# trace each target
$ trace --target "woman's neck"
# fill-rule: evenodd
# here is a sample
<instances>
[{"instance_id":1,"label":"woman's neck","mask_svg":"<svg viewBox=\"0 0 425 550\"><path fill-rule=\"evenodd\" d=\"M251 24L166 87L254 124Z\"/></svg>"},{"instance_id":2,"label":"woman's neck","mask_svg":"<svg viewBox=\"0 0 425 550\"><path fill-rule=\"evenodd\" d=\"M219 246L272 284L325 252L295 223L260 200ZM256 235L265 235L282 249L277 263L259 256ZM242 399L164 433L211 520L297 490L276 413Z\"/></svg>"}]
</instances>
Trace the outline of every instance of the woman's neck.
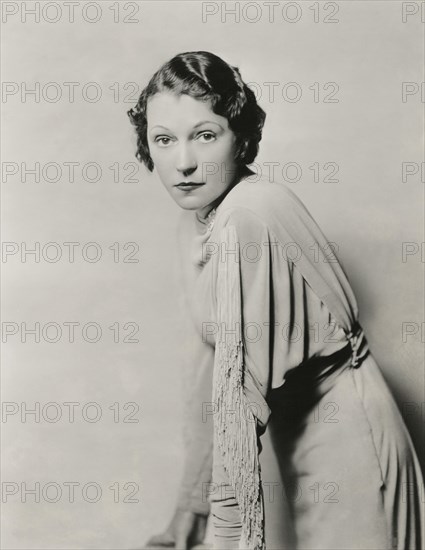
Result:
<instances>
[{"instance_id":1,"label":"woman's neck","mask_svg":"<svg viewBox=\"0 0 425 550\"><path fill-rule=\"evenodd\" d=\"M229 192L239 183L244 179L250 176L256 174L246 166L243 166L239 172L232 183L220 196L207 206L200 209L196 211L196 216L198 220L202 223L206 223L208 217L219 205L224 199Z\"/></svg>"}]
</instances>

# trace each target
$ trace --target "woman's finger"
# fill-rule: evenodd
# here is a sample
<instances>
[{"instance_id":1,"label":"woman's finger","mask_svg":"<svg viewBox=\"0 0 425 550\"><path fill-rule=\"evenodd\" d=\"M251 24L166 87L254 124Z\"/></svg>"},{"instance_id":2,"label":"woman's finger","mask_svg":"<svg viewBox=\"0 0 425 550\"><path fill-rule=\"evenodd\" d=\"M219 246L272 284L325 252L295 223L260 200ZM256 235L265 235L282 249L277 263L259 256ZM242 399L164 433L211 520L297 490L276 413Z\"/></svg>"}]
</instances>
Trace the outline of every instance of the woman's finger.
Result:
<instances>
[{"instance_id":1,"label":"woman's finger","mask_svg":"<svg viewBox=\"0 0 425 550\"><path fill-rule=\"evenodd\" d=\"M145 550L149 550L149 548L175 548L175 539L169 532L165 532L160 534L152 536L145 544Z\"/></svg>"}]
</instances>

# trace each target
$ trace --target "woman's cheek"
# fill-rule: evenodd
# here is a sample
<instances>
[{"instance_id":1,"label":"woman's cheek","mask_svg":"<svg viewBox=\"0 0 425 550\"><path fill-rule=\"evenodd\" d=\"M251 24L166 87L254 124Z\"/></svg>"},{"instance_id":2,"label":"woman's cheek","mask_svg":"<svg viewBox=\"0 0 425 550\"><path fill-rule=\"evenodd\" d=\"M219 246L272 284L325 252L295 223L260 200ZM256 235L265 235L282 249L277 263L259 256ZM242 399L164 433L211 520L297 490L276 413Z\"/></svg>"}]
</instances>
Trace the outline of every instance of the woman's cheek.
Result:
<instances>
[{"instance_id":1,"label":"woman's cheek","mask_svg":"<svg viewBox=\"0 0 425 550\"><path fill-rule=\"evenodd\" d=\"M213 162L219 165L226 160L227 155L227 151L225 147L221 144L216 142L217 143L208 144L209 146L204 149L202 153L202 157L205 162Z\"/></svg>"},{"instance_id":2,"label":"woman's cheek","mask_svg":"<svg viewBox=\"0 0 425 550\"><path fill-rule=\"evenodd\" d=\"M169 166L172 161L171 151L166 151L165 148L164 149L160 151L156 151L156 153L154 157L152 157L154 164L159 168L166 169L168 165Z\"/></svg>"}]
</instances>

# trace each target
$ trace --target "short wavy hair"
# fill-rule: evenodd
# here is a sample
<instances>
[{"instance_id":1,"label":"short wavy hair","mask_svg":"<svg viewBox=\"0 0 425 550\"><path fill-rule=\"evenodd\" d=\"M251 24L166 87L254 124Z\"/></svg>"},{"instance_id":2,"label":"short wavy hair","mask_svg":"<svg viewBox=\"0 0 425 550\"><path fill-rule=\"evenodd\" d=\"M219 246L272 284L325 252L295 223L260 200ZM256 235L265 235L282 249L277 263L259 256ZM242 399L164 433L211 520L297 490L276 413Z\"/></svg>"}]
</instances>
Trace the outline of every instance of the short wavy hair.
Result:
<instances>
[{"instance_id":1,"label":"short wavy hair","mask_svg":"<svg viewBox=\"0 0 425 550\"><path fill-rule=\"evenodd\" d=\"M228 121L229 126L236 136L236 144L235 161L239 168L246 169L249 164L253 163L258 153L266 114L257 103L254 92L246 85L242 79L238 68L230 65L218 56L206 51L195 51L191 52L180 53L164 64L154 74L148 84L141 93L136 106L127 112L131 122L136 129L137 137L137 148L136 157L152 173L154 166L147 142L147 103L149 98L163 91L171 91L179 95L186 94L194 98L204 100L211 100L212 109L215 114L225 117Z\"/></svg>"}]
</instances>

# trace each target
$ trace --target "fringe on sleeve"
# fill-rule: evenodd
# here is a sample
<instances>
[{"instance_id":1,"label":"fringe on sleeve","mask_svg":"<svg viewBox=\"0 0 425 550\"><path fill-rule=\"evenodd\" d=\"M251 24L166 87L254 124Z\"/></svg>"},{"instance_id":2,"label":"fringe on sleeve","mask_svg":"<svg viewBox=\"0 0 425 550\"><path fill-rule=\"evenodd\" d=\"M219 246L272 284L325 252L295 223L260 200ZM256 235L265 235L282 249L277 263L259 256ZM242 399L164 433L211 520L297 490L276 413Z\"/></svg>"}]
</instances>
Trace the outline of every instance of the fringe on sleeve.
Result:
<instances>
[{"instance_id":1,"label":"fringe on sleeve","mask_svg":"<svg viewBox=\"0 0 425 550\"><path fill-rule=\"evenodd\" d=\"M230 224L222 230L220 241L222 255L219 262L217 284L217 315L218 329L215 353L213 397L218 412L214 415L214 444L219 447L224 467L238 503L241 517L243 542L251 550L265 550L264 523L264 514L256 424L256 418L247 404L244 392L244 356L242 332L240 261L236 228Z\"/></svg>"}]
</instances>

